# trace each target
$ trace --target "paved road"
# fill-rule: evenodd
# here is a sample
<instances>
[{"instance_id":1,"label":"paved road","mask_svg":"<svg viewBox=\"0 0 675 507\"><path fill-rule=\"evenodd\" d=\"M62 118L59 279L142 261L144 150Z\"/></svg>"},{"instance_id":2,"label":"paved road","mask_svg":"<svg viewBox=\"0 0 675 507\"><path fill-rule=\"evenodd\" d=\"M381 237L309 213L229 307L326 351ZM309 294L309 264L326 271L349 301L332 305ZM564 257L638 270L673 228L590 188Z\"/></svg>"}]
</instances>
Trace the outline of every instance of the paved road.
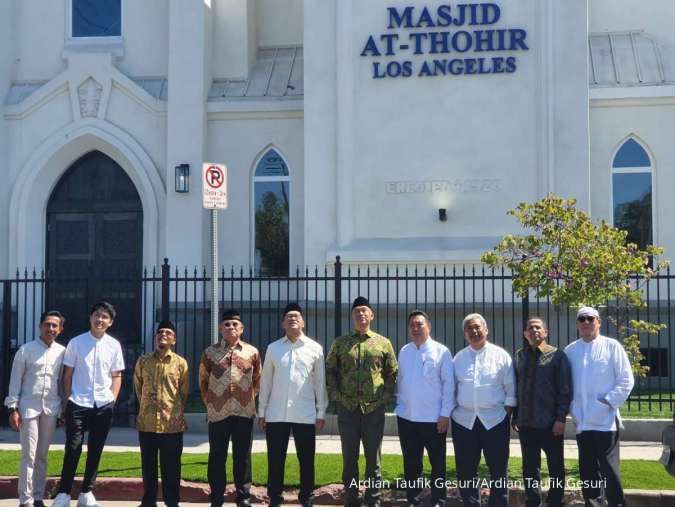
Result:
<instances>
[{"instance_id":1,"label":"paved road","mask_svg":"<svg viewBox=\"0 0 675 507\"><path fill-rule=\"evenodd\" d=\"M633 459L656 460L661 456L662 447L660 442L647 442L627 441L621 443L621 459ZM137 443L137 432L130 428L113 428L108 438L105 450L109 452L140 452ZM208 436L204 434L195 434L189 433L184 435L184 453L208 453ZM326 436L317 437L316 453L341 454L341 449L339 435ZM20 449L18 433L4 427L0 432L0 449L5 450L9 449L16 450ZM382 454L401 454L400 444L397 437L384 437L382 448ZM575 440L565 440L565 457L571 459L576 459L578 455ZM264 438L260 435L256 435L253 444L253 452L266 452L266 444ZM511 439L510 456L521 457L521 452L519 443L517 439ZM53 449L63 445L65 437L63 429L58 429L55 435ZM449 438L447 451L451 456L455 453ZM296 453L292 440L289 444L289 452Z\"/></svg>"}]
</instances>

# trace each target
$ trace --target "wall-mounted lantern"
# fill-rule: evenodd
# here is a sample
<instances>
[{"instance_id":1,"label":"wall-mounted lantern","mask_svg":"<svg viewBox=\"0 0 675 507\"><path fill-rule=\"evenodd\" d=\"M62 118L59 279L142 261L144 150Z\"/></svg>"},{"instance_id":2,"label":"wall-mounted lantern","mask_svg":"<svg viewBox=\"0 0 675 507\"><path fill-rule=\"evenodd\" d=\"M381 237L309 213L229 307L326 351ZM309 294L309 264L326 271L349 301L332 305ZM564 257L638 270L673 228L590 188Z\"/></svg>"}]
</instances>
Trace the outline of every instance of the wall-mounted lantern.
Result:
<instances>
[{"instance_id":1,"label":"wall-mounted lantern","mask_svg":"<svg viewBox=\"0 0 675 507\"><path fill-rule=\"evenodd\" d=\"M184 163L179 165L175 166L175 193L189 193L189 176L190 168L189 164Z\"/></svg>"}]
</instances>

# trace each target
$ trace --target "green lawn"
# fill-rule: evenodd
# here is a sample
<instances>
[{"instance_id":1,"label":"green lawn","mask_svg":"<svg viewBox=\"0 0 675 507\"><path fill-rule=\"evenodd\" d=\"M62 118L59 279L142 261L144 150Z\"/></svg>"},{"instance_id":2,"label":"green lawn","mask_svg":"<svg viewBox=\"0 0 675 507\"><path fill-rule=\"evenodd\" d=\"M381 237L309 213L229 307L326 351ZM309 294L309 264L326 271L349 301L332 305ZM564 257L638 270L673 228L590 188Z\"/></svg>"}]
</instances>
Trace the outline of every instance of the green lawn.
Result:
<instances>
[{"instance_id":1,"label":"green lawn","mask_svg":"<svg viewBox=\"0 0 675 507\"><path fill-rule=\"evenodd\" d=\"M621 464L624 487L632 489L675 490L675 479L667 474L662 466L655 461L635 460L624 460ZM140 454L131 452L123 453L109 453L104 453L99 470L99 477L141 477ZM341 459L340 455L317 454L316 459L316 485L340 483ZM182 474L185 481L206 482L207 454L184 454L182 460ZM398 477L402 477L403 469L401 455L383 455L382 460L383 479L393 482ZM12 476L17 474L20 457L19 451L0 451L0 476ZM267 469L266 454L256 452L253 456L253 482L263 486L266 482ZM299 486L299 471L295 455L289 454L286 467L285 482L287 486ZM48 475L59 476L64 451L50 451ZM509 462L509 476L515 479L521 477L521 458L511 458ZM574 460L565 460L569 480L578 481L578 462ZM449 457L447 463L447 475L449 479L455 479L456 475L454 458ZM84 472L85 454L83 453L78 470L79 476ZM228 478L232 478L231 459L228 459ZM487 477L487 470L483 462L481 468L481 476ZM431 471L425 456L425 474ZM363 472L364 462L361 457L360 467Z\"/></svg>"},{"instance_id":2,"label":"green lawn","mask_svg":"<svg viewBox=\"0 0 675 507\"><path fill-rule=\"evenodd\" d=\"M675 408L675 392L669 391L655 392L643 391L641 392L635 392L630 396L630 401L622 406L621 411L622 416L641 418L663 418L672 420L673 416L673 411L670 404Z\"/></svg>"}]
</instances>

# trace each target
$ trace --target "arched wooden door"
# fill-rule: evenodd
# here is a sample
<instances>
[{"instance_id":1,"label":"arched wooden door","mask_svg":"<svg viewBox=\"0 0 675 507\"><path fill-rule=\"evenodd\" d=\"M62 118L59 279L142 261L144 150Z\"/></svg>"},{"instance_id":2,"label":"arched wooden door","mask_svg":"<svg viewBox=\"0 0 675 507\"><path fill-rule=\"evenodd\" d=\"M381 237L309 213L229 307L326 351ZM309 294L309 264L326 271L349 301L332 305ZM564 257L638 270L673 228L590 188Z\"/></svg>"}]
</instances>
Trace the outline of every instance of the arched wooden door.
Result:
<instances>
[{"instance_id":1,"label":"arched wooden door","mask_svg":"<svg viewBox=\"0 0 675 507\"><path fill-rule=\"evenodd\" d=\"M117 309L117 317L109 332L122 343L127 363L127 378L138 354L142 352L141 319L141 288L143 224L142 203L133 182L119 165L105 154L95 151L82 156L64 173L51 194L47 209L47 279L46 308L60 310L66 316L66 326L60 341L65 342L88 329L88 311L92 304L101 299L110 301ZM132 392L125 389L121 401L133 402Z\"/></svg>"}]
</instances>

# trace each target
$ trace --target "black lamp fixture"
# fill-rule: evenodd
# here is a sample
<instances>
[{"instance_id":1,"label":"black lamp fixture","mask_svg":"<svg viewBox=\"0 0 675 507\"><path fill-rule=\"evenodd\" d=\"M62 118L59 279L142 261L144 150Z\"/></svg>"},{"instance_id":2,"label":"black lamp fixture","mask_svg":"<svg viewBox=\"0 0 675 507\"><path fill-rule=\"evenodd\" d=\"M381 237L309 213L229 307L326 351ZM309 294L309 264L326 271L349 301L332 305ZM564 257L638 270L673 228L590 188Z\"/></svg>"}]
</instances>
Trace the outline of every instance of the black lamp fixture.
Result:
<instances>
[{"instance_id":1,"label":"black lamp fixture","mask_svg":"<svg viewBox=\"0 0 675 507\"><path fill-rule=\"evenodd\" d=\"M444 222L446 222L448 218L447 214L447 210L444 208L439 208L438 211L438 215L439 221Z\"/></svg>"},{"instance_id":2,"label":"black lamp fixture","mask_svg":"<svg viewBox=\"0 0 675 507\"><path fill-rule=\"evenodd\" d=\"M175 166L175 193L189 193L189 177L190 167L188 163L185 163Z\"/></svg>"}]
</instances>

